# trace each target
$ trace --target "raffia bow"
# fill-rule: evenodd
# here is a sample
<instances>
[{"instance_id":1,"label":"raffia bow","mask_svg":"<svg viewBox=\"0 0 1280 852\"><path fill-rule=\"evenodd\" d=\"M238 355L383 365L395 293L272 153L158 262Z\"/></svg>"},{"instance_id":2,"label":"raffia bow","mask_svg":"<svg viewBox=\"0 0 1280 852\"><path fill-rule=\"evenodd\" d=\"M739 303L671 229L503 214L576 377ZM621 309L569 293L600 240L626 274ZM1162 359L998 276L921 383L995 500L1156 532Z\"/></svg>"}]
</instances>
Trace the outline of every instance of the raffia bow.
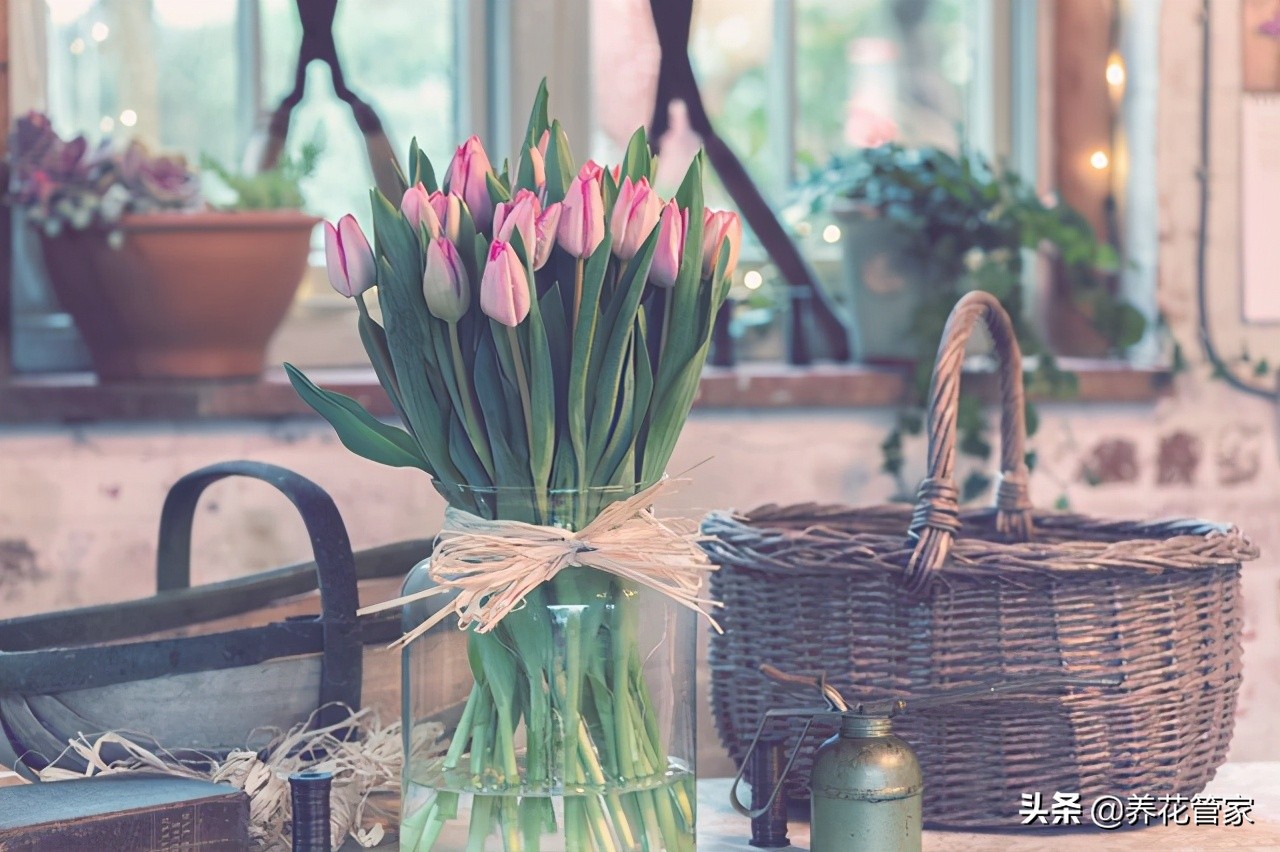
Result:
<instances>
[{"instance_id":1,"label":"raffia bow","mask_svg":"<svg viewBox=\"0 0 1280 852\"><path fill-rule=\"evenodd\" d=\"M451 614L456 614L463 630L474 624L476 632L489 632L508 614L521 606L527 594L569 566L591 567L654 590L705 616L715 629L721 630L708 610L721 604L701 595L706 575L716 569L698 544L703 540L695 523L682 520L659 520L650 508L656 497L674 487L674 482L665 477L652 486L627 499L611 503L579 532L516 521L486 519L453 507L446 508L444 527L437 537L428 573L437 586L359 610L360 615L399 607L440 594L458 592L450 604L402 636L394 645L408 644Z\"/></svg>"}]
</instances>

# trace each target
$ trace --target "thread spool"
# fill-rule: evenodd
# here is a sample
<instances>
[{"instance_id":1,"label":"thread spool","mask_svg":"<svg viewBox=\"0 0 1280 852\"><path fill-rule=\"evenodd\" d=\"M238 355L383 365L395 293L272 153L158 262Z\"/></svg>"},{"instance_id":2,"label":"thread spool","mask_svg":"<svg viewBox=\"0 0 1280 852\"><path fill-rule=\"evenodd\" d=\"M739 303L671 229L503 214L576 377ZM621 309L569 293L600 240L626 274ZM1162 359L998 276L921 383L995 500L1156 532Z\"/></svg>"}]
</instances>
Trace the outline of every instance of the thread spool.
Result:
<instances>
[{"instance_id":1,"label":"thread spool","mask_svg":"<svg viewBox=\"0 0 1280 852\"><path fill-rule=\"evenodd\" d=\"M330 805L330 791L333 776L331 772L317 771L306 771L290 774L289 779L291 790L292 814L292 852L331 852Z\"/></svg>"},{"instance_id":2,"label":"thread spool","mask_svg":"<svg viewBox=\"0 0 1280 852\"><path fill-rule=\"evenodd\" d=\"M784 767L783 740L775 738L761 738L752 756L750 770L753 811L764 807L772 791L778 786ZM752 836L748 845L759 848L782 848L790 845L787 835L787 803L785 793L780 790L769 809L751 822Z\"/></svg>"}]
</instances>

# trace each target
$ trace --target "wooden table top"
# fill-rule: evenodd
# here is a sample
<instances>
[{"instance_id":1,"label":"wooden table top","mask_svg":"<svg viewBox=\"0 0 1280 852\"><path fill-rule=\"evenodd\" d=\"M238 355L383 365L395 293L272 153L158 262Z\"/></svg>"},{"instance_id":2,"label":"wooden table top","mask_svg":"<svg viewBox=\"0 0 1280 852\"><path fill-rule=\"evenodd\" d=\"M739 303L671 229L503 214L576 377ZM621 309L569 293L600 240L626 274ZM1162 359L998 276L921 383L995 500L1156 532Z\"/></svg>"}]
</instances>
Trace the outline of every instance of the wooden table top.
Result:
<instances>
[{"instance_id":1,"label":"wooden table top","mask_svg":"<svg viewBox=\"0 0 1280 852\"><path fill-rule=\"evenodd\" d=\"M925 830L923 847L926 852L1092 852L1152 852L1207 852L1211 850L1236 850L1242 852L1280 849L1280 762L1274 763L1231 763L1224 766L1202 795L1209 797L1253 800L1247 816L1253 820L1238 826L1214 825L1153 825L1147 828L1106 831L1094 828L1045 831L1018 830L982 832ZM698 781L698 852L745 852L749 850L750 822L733 811L728 802L729 779L716 778ZM808 825L794 822L789 828L790 850L808 850ZM354 852L361 848L349 840L342 852ZM393 841L377 847L386 850L397 848ZM1162 796L1166 791L1152 791L1151 796Z\"/></svg>"}]
</instances>

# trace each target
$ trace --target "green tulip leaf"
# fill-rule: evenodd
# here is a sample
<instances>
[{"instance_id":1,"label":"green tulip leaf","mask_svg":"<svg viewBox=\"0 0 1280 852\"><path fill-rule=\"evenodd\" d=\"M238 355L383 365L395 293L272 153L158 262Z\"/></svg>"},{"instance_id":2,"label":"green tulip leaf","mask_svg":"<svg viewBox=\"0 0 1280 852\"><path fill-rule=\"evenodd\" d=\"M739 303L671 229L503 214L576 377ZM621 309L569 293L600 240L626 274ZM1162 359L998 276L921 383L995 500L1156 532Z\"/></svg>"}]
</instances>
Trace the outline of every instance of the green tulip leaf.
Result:
<instances>
[{"instance_id":1,"label":"green tulip leaf","mask_svg":"<svg viewBox=\"0 0 1280 852\"><path fill-rule=\"evenodd\" d=\"M634 133L630 139L623 158L620 171L621 177L629 177L634 183L642 177L649 177L651 164L651 154L644 127L640 127Z\"/></svg>"},{"instance_id":2,"label":"green tulip leaf","mask_svg":"<svg viewBox=\"0 0 1280 852\"><path fill-rule=\"evenodd\" d=\"M375 462L394 467L412 467L432 472L431 468L412 437L403 430L383 423L352 398L318 387L291 363L283 365L294 389L304 401L331 424L343 445L356 454Z\"/></svg>"}]
</instances>

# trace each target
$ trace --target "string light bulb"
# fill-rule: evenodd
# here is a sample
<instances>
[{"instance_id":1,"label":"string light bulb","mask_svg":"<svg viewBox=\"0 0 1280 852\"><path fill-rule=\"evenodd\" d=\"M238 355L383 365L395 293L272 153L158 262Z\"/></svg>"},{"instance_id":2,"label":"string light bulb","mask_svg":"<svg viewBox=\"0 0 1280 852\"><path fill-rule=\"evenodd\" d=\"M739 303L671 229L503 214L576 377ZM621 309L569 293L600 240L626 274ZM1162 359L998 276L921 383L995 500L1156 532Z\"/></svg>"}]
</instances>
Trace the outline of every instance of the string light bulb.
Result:
<instances>
[{"instance_id":1,"label":"string light bulb","mask_svg":"<svg viewBox=\"0 0 1280 852\"><path fill-rule=\"evenodd\" d=\"M1122 87L1126 81L1126 70L1122 58L1117 54L1113 53L1108 59L1105 71L1105 78L1108 84L1116 88Z\"/></svg>"},{"instance_id":2,"label":"string light bulb","mask_svg":"<svg viewBox=\"0 0 1280 852\"><path fill-rule=\"evenodd\" d=\"M1110 165L1110 159L1105 151L1100 149L1094 151L1089 158L1090 165L1097 170L1104 170Z\"/></svg>"},{"instance_id":3,"label":"string light bulb","mask_svg":"<svg viewBox=\"0 0 1280 852\"><path fill-rule=\"evenodd\" d=\"M754 269L745 273L743 280L744 286L750 290L755 290L761 287L763 283L763 276L759 271Z\"/></svg>"},{"instance_id":4,"label":"string light bulb","mask_svg":"<svg viewBox=\"0 0 1280 852\"><path fill-rule=\"evenodd\" d=\"M839 227L833 224L830 224L825 227L822 233L823 240L828 243L834 243L838 241L842 235Z\"/></svg>"}]
</instances>

